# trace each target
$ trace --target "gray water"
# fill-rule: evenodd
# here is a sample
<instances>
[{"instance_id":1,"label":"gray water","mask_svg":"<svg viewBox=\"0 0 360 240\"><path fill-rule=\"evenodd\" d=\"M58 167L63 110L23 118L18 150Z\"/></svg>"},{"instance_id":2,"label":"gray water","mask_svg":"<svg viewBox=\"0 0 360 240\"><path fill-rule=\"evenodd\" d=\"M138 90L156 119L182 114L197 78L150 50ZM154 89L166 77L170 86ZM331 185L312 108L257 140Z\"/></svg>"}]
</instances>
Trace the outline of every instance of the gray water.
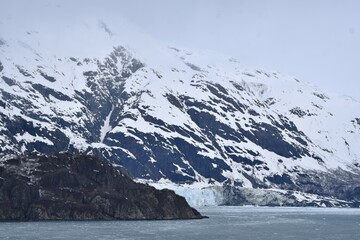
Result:
<instances>
[{"instance_id":1,"label":"gray water","mask_svg":"<svg viewBox=\"0 0 360 240\"><path fill-rule=\"evenodd\" d=\"M188 240L195 239L209 239L269 240L289 240L293 239L300 240L360 240L360 209L330 209L308 208L280 208L258 207L209 207L199 209L201 213L210 217L209 219L197 220L162 221L99 221L73 222L69 221L51 222L0 222L0 239L33 240L52 239L84 239L88 240L147 239L184 239Z\"/></svg>"}]
</instances>

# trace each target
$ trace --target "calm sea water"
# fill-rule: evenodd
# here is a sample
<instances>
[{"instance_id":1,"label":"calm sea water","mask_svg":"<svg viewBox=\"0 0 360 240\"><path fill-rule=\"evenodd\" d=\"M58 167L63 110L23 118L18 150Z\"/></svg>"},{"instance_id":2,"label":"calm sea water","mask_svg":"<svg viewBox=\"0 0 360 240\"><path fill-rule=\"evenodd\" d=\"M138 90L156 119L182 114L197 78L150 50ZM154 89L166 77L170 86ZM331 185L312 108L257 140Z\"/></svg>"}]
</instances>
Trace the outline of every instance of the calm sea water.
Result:
<instances>
[{"instance_id":1,"label":"calm sea water","mask_svg":"<svg viewBox=\"0 0 360 240\"><path fill-rule=\"evenodd\" d=\"M327 209L305 208L280 208L258 207L209 207L198 209L205 215L209 216L209 219L197 220L163 221L99 221L77 222L0 222L0 239L24 239L28 240L55 239L84 239L89 240L144 239L184 239L189 240L193 239L208 240L212 239L261 240L289 240L293 239L300 240L360 240L360 209Z\"/></svg>"}]
</instances>

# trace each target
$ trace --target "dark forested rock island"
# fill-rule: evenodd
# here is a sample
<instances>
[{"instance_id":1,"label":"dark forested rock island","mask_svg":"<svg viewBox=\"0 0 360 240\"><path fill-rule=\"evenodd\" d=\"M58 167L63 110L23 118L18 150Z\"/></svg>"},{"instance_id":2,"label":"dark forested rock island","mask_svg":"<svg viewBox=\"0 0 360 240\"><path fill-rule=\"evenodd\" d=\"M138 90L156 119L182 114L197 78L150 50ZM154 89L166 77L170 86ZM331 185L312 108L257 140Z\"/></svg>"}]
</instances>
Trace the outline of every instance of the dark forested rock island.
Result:
<instances>
[{"instance_id":1,"label":"dark forested rock island","mask_svg":"<svg viewBox=\"0 0 360 240\"><path fill-rule=\"evenodd\" d=\"M16 220L25 221L48 220L126 220L165 219L198 219L202 218L201 214L189 206L185 199L170 190L158 190L150 186L134 182L123 170L113 166L107 161L92 156L76 155L65 153L53 155L38 155L9 158L1 162L0 169L0 220Z\"/></svg>"}]
</instances>

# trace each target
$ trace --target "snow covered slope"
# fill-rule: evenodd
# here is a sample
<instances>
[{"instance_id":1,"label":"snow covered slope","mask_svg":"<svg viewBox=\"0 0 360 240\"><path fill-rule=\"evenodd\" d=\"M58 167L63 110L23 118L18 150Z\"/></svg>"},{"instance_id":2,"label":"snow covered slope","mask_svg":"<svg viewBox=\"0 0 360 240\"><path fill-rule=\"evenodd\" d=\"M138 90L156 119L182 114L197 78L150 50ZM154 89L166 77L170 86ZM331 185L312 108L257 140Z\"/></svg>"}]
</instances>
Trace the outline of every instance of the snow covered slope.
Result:
<instances>
[{"instance_id":1,"label":"snow covered slope","mask_svg":"<svg viewBox=\"0 0 360 240\"><path fill-rule=\"evenodd\" d=\"M201 186L230 186L237 189L280 189L321 195L356 202L360 200L360 113L360 102L348 97L324 92L295 78L275 72L246 69L235 58L164 46L139 32L134 26L106 16L99 18L77 16L76 12L68 12L65 19L62 15L66 9L62 6L44 4L39 6L36 12L29 11L28 19L15 11L0 20L0 152L2 156L10 154L50 153L64 151L82 152L99 155L126 168L134 177L145 180L160 181ZM237 201L228 200L240 195L223 193L229 204L242 204ZM48 17L45 23L40 16L45 13Z\"/></svg>"}]
</instances>

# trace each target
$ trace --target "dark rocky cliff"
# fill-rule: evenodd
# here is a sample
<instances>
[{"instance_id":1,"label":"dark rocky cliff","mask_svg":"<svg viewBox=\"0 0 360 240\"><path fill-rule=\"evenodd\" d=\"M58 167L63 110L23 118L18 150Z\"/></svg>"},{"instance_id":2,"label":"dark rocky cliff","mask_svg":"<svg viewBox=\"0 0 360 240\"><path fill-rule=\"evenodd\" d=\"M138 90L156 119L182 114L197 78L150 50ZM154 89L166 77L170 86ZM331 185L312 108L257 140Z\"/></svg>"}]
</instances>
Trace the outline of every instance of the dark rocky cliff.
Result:
<instances>
[{"instance_id":1,"label":"dark rocky cliff","mask_svg":"<svg viewBox=\"0 0 360 240\"><path fill-rule=\"evenodd\" d=\"M48 156L46 155L12 158L3 161L0 167L0 220L109 220L120 219L124 220L147 219L193 219L202 218L199 212L189 206L185 199L168 190L157 190L152 187L132 181L128 176L119 169L112 166L108 161L104 161L92 156L74 155L65 153Z\"/></svg>"}]
</instances>

